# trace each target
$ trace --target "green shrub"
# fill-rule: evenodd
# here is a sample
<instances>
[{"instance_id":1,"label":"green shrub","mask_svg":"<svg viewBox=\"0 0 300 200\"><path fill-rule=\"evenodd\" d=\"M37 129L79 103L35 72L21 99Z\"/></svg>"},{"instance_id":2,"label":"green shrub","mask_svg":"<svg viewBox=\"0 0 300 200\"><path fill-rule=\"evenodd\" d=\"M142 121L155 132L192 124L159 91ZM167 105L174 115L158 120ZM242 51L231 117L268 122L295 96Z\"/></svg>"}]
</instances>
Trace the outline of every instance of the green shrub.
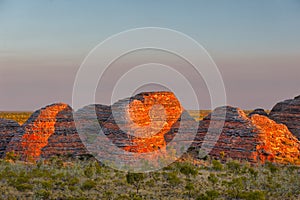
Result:
<instances>
[{"instance_id":1,"label":"green shrub","mask_svg":"<svg viewBox=\"0 0 300 200\"><path fill-rule=\"evenodd\" d=\"M39 199L48 199L50 197L51 193L51 192L44 189L40 189L42 190L37 190L35 193L35 197Z\"/></svg>"},{"instance_id":2,"label":"green shrub","mask_svg":"<svg viewBox=\"0 0 300 200\"><path fill-rule=\"evenodd\" d=\"M233 178L231 181L227 182L225 180L225 186L226 184L228 188L229 186L229 190L227 191L228 195L232 198L240 198L242 193L243 193L243 192L245 185L244 183L246 179L245 177L236 177L238 178Z\"/></svg>"},{"instance_id":3,"label":"green shrub","mask_svg":"<svg viewBox=\"0 0 300 200\"><path fill-rule=\"evenodd\" d=\"M30 177L26 175L25 174L24 172L21 172L17 175L19 176L11 177L7 177L9 178L8 181L9 185L13 186L18 185L20 185L24 183L24 184L26 183L27 185L28 181L29 183Z\"/></svg>"},{"instance_id":4,"label":"green shrub","mask_svg":"<svg viewBox=\"0 0 300 200\"><path fill-rule=\"evenodd\" d=\"M218 182L218 179L214 173L212 173L208 176L208 180L214 185Z\"/></svg>"},{"instance_id":5,"label":"green shrub","mask_svg":"<svg viewBox=\"0 0 300 200\"><path fill-rule=\"evenodd\" d=\"M263 200L267 199L265 197L265 195L263 191L252 191L250 192L245 192L240 195L241 197L242 198L246 200Z\"/></svg>"},{"instance_id":6,"label":"green shrub","mask_svg":"<svg viewBox=\"0 0 300 200\"><path fill-rule=\"evenodd\" d=\"M239 161L231 160L233 161L228 161L226 164L227 169L232 172L239 172L241 168L241 163Z\"/></svg>"},{"instance_id":7,"label":"green shrub","mask_svg":"<svg viewBox=\"0 0 300 200\"><path fill-rule=\"evenodd\" d=\"M192 176L196 176L198 172L195 166L189 163L184 163L180 165L180 172L188 177L192 175Z\"/></svg>"},{"instance_id":8,"label":"green shrub","mask_svg":"<svg viewBox=\"0 0 300 200\"><path fill-rule=\"evenodd\" d=\"M271 173L274 173L278 171L279 170L277 166L274 166L276 165L270 162L266 162L265 165L267 168L268 169L269 169Z\"/></svg>"},{"instance_id":9,"label":"green shrub","mask_svg":"<svg viewBox=\"0 0 300 200\"><path fill-rule=\"evenodd\" d=\"M223 166L221 162L218 160L212 160L212 168L217 171L219 171L223 170Z\"/></svg>"},{"instance_id":10,"label":"green shrub","mask_svg":"<svg viewBox=\"0 0 300 200\"><path fill-rule=\"evenodd\" d=\"M23 184L19 184L15 185L15 187L17 190L22 192L28 190L32 190L33 189L33 185L26 183L21 183Z\"/></svg>"},{"instance_id":11,"label":"green shrub","mask_svg":"<svg viewBox=\"0 0 300 200\"><path fill-rule=\"evenodd\" d=\"M46 189L50 189L48 190L52 189L53 186L53 182L50 180L42 180L40 183L43 188Z\"/></svg>"},{"instance_id":12,"label":"green shrub","mask_svg":"<svg viewBox=\"0 0 300 200\"><path fill-rule=\"evenodd\" d=\"M198 200L213 200L211 199L207 196L205 195L207 194L201 194L195 199Z\"/></svg>"},{"instance_id":13,"label":"green shrub","mask_svg":"<svg viewBox=\"0 0 300 200\"><path fill-rule=\"evenodd\" d=\"M73 186L79 183L79 179L77 177L73 177L68 180L68 184L71 186Z\"/></svg>"},{"instance_id":14,"label":"green shrub","mask_svg":"<svg viewBox=\"0 0 300 200\"><path fill-rule=\"evenodd\" d=\"M42 178L46 178L51 177L52 174L51 173L49 170L40 168L35 168L33 169L29 172L27 173L30 174L31 177Z\"/></svg>"},{"instance_id":15,"label":"green shrub","mask_svg":"<svg viewBox=\"0 0 300 200\"><path fill-rule=\"evenodd\" d=\"M126 194L122 194L117 197L116 196L116 200L131 200L129 196Z\"/></svg>"},{"instance_id":16,"label":"green shrub","mask_svg":"<svg viewBox=\"0 0 300 200\"><path fill-rule=\"evenodd\" d=\"M110 190L106 190L103 195L104 195L105 199L111 199L112 195L113 195L113 191Z\"/></svg>"},{"instance_id":17,"label":"green shrub","mask_svg":"<svg viewBox=\"0 0 300 200\"><path fill-rule=\"evenodd\" d=\"M195 187L193 182L189 180L186 182L185 189L186 190L188 191L188 196L191 197L191 193L194 189Z\"/></svg>"},{"instance_id":18,"label":"green shrub","mask_svg":"<svg viewBox=\"0 0 300 200\"><path fill-rule=\"evenodd\" d=\"M146 186L149 187L155 187L156 185L156 183L154 179L149 179L151 180L147 180L145 183ZM171 185L172 185L172 184L171 183Z\"/></svg>"},{"instance_id":19,"label":"green shrub","mask_svg":"<svg viewBox=\"0 0 300 200\"><path fill-rule=\"evenodd\" d=\"M130 199L133 200L142 200L144 199L136 194L130 194Z\"/></svg>"},{"instance_id":20,"label":"green shrub","mask_svg":"<svg viewBox=\"0 0 300 200\"><path fill-rule=\"evenodd\" d=\"M207 191L206 192L206 196L210 198L210 199L214 199L219 197L219 192L215 190L209 190Z\"/></svg>"},{"instance_id":21,"label":"green shrub","mask_svg":"<svg viewBox=\"0 0 300 200\"><path fill-rule=\"evenodd\" d=\"M92 189L97 185L95 181L91 180L87 180L84 182L83 183L81 187L81 189L86 190L91 190Z\"/></svg>"},{"instance_id":22,"label":"green shrub","mask_svg":"<svg viewBox=\"0 0 300 200\"><path fill-rule=\"evenodd\" d=\"M60 172L58 173L54 173L50 175L53 180L64 180L65 178L65 177L64 173Z\"/></svg>"},{"instance_id":23,"label":"green shrub","mask_svg":"<svg viewBox=\"0 0 300 200\"><path fill-rule=\"evenodd\" d=\"M89 165L85 168L84 173L86 177L91 178L95 175L96 171L96 170L92 164L90 165Z\"/></svg>"},{"instance_id":24,"label":"green shrub","mask_svg":"<svg viewBox=\"0 0 300 200\"><path fill-rule=\"evenodd\" d=\"M185 186L185 189L189 191L193 190L194 188L194 184L190 181L188 181Z\"/></svg>"},{"instance_id":25,"label":"green shrub","mask_svg":"<svg viewBox=\"0 0 300 200\"><path fill-rule=\"evenodd\" d=\"M179 179L177 175L175 172L171 172L167 174L167 178L169 183L170 183L170 185L174 186L179 184L180 183L181 183L180 177Z\"/></svg>"},{"instance_id":26,"label":"green shrub","mask_svg":"<svg viewBox=\"0 0 300 200\"><path fill-rule=\"evenodd\" d=\"M252 176L256 179L258 175L258 171L254 169L251 167L250 168L249 166L248 171L250 174Z\"/></svg>"},{"instance_id":27,"label":"green shrub","mask_svg":"<svg viewBox=\"0 0 300 200\"><path fill-rule=\"evenodd\" d=\"M219 195L220 195L218 191L214 190L209 190L204 193L206 194L201 194L200 196L195 199L197 200L213 200L219 197Z\"/></svg>"},{"instance_id":28,"label":"green shrub","mask_svg":"<svg viewBox=\"0 0 300 200\"><path fill-rule=\"evenodd\" d=\"M78 188L79 187L73 186L68 186L68 189L71 191L76 191Z\"/></svg>"}]
</instances>

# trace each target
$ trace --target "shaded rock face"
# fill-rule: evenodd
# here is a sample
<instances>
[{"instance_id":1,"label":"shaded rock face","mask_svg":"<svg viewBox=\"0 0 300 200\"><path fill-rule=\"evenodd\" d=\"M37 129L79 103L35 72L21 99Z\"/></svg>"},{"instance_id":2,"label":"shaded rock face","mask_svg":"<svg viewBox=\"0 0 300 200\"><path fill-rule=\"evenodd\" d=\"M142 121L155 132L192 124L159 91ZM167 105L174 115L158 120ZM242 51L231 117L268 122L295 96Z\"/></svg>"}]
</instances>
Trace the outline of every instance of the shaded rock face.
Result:
<instances>
[{"instance_id":1,"label":"shaded rock face","mask_svg":"<svg viewBox=\"0 0 300 200\"><path fill-rule=\"evenodd\" d=\"M278 103L273 107L269 115L270 119L271 119L279 123L285 124L294 135L299 139L300 139L300 96L298 96L293 99L286 100Z\"/></svg>"},{"instance_id":2,"label":"shaded rock face","mask_svg":"<svg viewBox=\"0 0 300 200\"><path fill-rule=\"evenodd\" d=\"M225 123L219 138L215 145L214 145L212 141L208 140L207 145L208 148L212 149L208 155L218 158L223 154L228 158L239 159L245 159L251 162L255 162L255 158L253 154L256 150L256 146L258 142L257 135L254 131L254 126L252 125L250 120L243 111L237 108L226 106L222 107L216 108L213 112L216 118L213 122L211 118L212 113L199 122L199 128L198 133L195 139L195 146L200 147L207 133L210 123L212 123L211 127L214 128L214 124L219 124L223 118L218 116L222 114L225 110L226 112ZM215 137L217 137L217 134L211 134Z\"/></svg>"},{"instance_id":3,"label":"shaded rock face","mask_svg":"<svg viewBox=\"0 0 300 200\"><path fill-rule=\"evenodd\" d=\"M60 104L52 104L34 112L27 122L23 124L22 128L11 141L8 146L7 151L13 151L19 155L20 155L21 159L26 160L31 159L35 160L44 157L46 158L55 155L79 155L87 153L83 144L82 144L78 134L76 130L72 115L72 109L66 104L58 103Z\"/></svg>"},{"instance_id":4,"label":"shaded rock face","mask_svg":"<svg viewBox=\"0 0 300 200\"><path fill-rule=\"evenodd\" d=\"M76 116L78 116L78 125L86 123L89 120L93 120L94 116L93 114L96 114L96 117L99 123L105 122L111 115L111 107L106 105L96 104L92 104L87 106L86 106L76 111Z\"/></svg>"},{"instance_id":5,"label":"shaded rock face","mask_svg":"<svg viewBox=\"0 0 300 200\"><path fill-rule=\"evenodd\" d=\"M249 119L243 111L237 108L228 106L224 107L220 107L213 111L216 116L226 108L226 117L223 129L215 145L208 138L203 148L211 148L209 155L216 158L230 158L240 160L246 160L253 163L269 161L281 163L294 163L299 164L300 154L300 144L296 137L293 136L286 126L277 123L269 119L268 117L256 114L255 114ZM216 120L211 120L211 113L201 121L199 123L198 133L192 148L200 148L208 131L209 124L212 123L212 129L216 123L220 123L221 118L216 117Z\"/></svg>"},{"instance_id":6,"label":"shaded rock face","mask_svg":"<svg viewBox=\"0 0 300 200\"><path fill-rule=\"evenodd\" d=\"M268 113L263 109L262 108L258 108L256 109L250 113L249 114L248 116L251 117L251 116L256 114L268 117Z\"/></svg>"},{"instance_id":7,"label":"shaded rock face","mask_svg":"<svg viewBox=\"0 0 300 200\"><path fill-rule=\"evenodd\" d=\"M0 158L4 158L5 156L6 149L9 143L15 134L20 131L21 128L19 124L15 121L14 120L0 119Z\"/></svg>"}]
</instances>

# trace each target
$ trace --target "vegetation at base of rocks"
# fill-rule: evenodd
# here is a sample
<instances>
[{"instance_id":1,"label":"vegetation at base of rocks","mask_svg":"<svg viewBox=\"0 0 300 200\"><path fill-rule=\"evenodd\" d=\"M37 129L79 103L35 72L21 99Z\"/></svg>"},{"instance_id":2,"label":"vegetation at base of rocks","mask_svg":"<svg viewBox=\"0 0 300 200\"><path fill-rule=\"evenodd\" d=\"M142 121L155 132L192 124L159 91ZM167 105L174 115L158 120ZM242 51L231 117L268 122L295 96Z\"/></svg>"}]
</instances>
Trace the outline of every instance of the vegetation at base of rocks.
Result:
<instances>
[{"instance_id":1,"label":"vegetation at base of rocks","mask_svg":"<svg viewBox=\"0 0 300 200\"><path fill-rule=\"evenodd\" d=\"M196 110L188 110L187 113L188 111L189 115L197 121L200 121L201 120L211 112L211 110L198 110L200 111Z\"/></svg>"},{"instance_id":2,"label":"vegetation at base of rocks","mask_svg":"<svg viewBox=\"0 0 300 200\"><path fill-rule=\"evenodd\" d=\"M199 161L197 165L192 165L190 161L182 162L177 162L161 170L147 173L135 173L118 171L104 166L98 162L92 159L80 159L55 157L50 160L45 161L41 160L35 164L26 163L14 160L0 160L0 199L193 199L197 200L230 199L260 200L269 199L300 199L300 167L289 165L278 165L271 163L267 163L264 165L250 165L249 163L230 160L224 163L217 160Z\"/></svg>"},{"instance_id":3,"label":"vegetation at base of rocks","mask_svg":"<svg viewBox=\"0 0 300 200\"><path fill-rule=\"evenodd\" d=\"M13 120L17 122L22 125L22 124L26 122L29 117L31 116L32 112L6 112L0 111L0 118L8 119Z\"/></svg>"},{"instance_id":4,"label":"vegetation at base of rocks","mask_svg":"<svg viewBox=\"0 0 300 200\"><path fill-rule=\"evenodd\" d=\"M32 112L8 112L0 111L0 118L9 119L17 121L21 125L26 122L29 117L31 116ZM211 112L210 110L199 110L201 111L193 110L188 110L188 112L194 119L198 121L201 120ZM253 111L254 110L246 110L244 111L247 115ZM269 112L268 110L267 112Z\"/></svg>"}]
</instances>

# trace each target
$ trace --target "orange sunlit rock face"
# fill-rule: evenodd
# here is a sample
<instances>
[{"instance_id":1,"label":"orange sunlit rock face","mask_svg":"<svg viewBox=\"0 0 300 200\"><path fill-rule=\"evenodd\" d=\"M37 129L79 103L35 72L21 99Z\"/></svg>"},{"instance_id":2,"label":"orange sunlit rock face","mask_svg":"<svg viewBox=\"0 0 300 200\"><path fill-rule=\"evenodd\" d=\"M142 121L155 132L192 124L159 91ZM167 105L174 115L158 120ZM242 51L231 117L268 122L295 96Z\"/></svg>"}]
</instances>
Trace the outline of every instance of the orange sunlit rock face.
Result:
<instances>
[{"instance_id":1,"label":"orange sunlit rock face","mask_svg":"<svg viewBox=\"0 0 300 200\"><path fill-rule=\"evenodd\" d=\"M81 141L76 129L73 118L72 112L72 108L66 104L60 103L52 104L34 112L28 120L18 130L7 146L6 153L14 151L18 156L19 154L21 160L31 161L35 161L41 158L48 158L52 156L59 155L78 156L87 154L85 147Z\"/></svg>"},{"instance_id":2,"label":"orange sunlit rock face","mask_svg":"<svg viewBox=\"0 0 300 200\"><path fill-rule=\"evenodd\" d=\"M143 101L135 99L131 101L127 108L128 122L126 123L127 129L131 133L127 133L136 136L132 141L135 145L124 147L126 151L142 153L155 151L158 149L164 148L166 144L164 136L170 130L172 126L179 118L182 112L182 108L180 103L172 92L158 92L156 93L148 93L143 95Z\"/></svg>"},{"instance_id":3,"label":"orange sunlit rock face","mask_svg":"<svg viewBox=\"0 0 300 200\"><path fill-rule=\"evenodd\" d=\"M25 126L25 133L22 137L21 142L22 149L24 149L24 154L26 157L33 158L33 159L38 158L41 154L41 150L48 144L48 140L51 135L54 134L55 130L56 116L60 111L65 109L69 105L63 104L58 104L53 106L52 107L50 112L48 109L41 110L39 114L39 120L34 121L33 123L27 126Z\"/></svg>"},{"instance_id":4,"label":"orange sunlit rock face","mask_svg":"<svg viewBox=\"0 0 300 200\"><path fill-rule=\"evenodd\" d=\"M266 160L285 164L287 163L300 164L300 143L296 137L292 134L286 126L282 124L278 124L272 120L267 117L259 115L253 115L251 118L252 123L256 126L257 130L259 133L258 137L259 137L260 144L258 144L256 148L257 152L258 159L263 162L267 161Z\"/></svg>"}]
</instances>

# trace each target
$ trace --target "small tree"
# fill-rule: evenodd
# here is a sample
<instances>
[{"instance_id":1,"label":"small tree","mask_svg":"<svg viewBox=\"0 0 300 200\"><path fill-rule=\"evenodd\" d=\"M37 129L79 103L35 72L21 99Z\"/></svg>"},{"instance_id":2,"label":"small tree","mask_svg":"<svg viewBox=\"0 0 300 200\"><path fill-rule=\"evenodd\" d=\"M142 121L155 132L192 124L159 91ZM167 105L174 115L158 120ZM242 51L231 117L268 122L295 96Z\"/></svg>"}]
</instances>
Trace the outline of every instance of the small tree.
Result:
<instances>
[{"instance_id":1,"label":"small tree","mask_svg":"<svg viewBox=\"0 0 300 200\"><path fill-rule=\"evenodd\" d=\"M176 173L177 172L171 172L167 174L167 179L171 186L173 187L181 183L180 177L179 179Z\"/></svg>"},{"instance_id":2,"label":"small tree","mask_svg":"<svg viewBox=\"0 0 300 200\"><path fill-rule=\"evenodd\" d=\"M217 171L221 171L223 168L223 167L222 163L218 160L212 160L212 168Z\"/></svg>"},{"instance_id":3,"label":"small tree","mask_svg":"<svg viewBox=\"0 0 300 200\"><path fill-rule=\"evenodd\" d=\"M126 175L126 180L128 184L133 185L136 189L136 194L138 195L144 179L145 179L145 174L141 173L134 173L128 172Z\"/></svg>"},{"instance_id":4,"label":"small tree","mask_svg":"<svg viewBox=\"0 0 300 200\"><path fill-rule=\"evenodd\" d=\"M190 176L196 176L198 172L197 171L196 167L189 163L183 163L179 165L180 169L179 169L182 174L183 174L188 178L190 178Z\"/></svg>"}]
</instances>

